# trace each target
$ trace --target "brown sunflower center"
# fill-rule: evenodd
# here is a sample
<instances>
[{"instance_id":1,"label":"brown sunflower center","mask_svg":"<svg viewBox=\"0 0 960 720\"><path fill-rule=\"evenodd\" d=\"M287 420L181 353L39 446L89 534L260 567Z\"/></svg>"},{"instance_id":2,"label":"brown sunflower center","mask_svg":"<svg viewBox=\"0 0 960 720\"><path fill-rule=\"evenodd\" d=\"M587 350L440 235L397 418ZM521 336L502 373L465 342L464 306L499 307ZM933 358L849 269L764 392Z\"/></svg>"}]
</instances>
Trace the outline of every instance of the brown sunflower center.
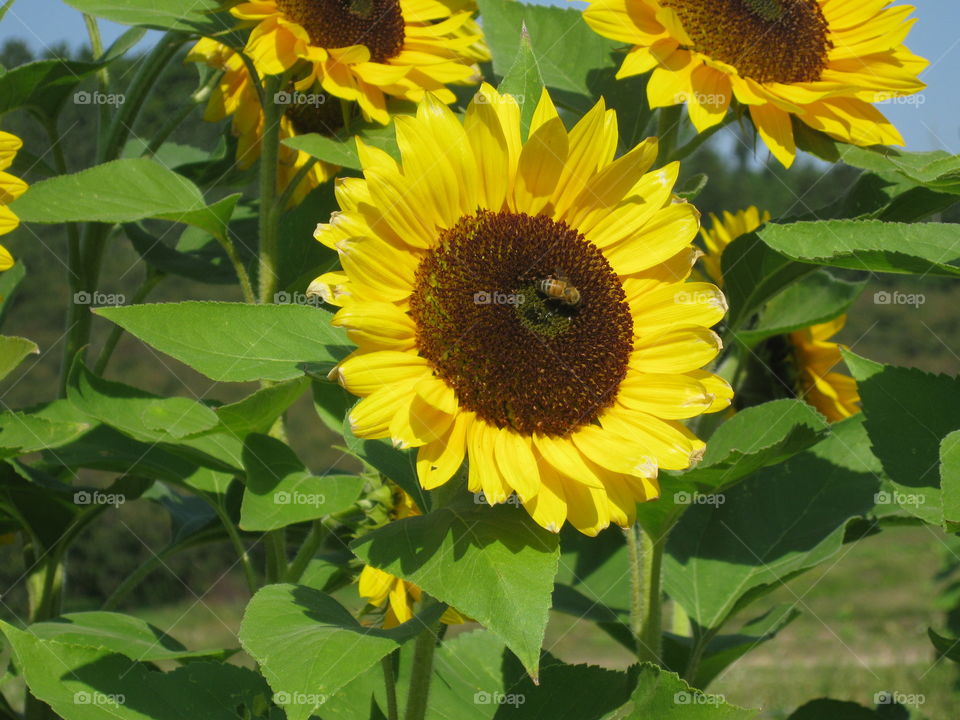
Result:
<instances>
[{"instance_id":1,"label":"brown sunflower center","mask_svg":"<svg viewBox=\"0 0 960 720\"><path fill-rule=\"evenodd\" d=\"M325 48L340 48L362 44L369 49L372 62L382 62L396 56L402 49L405 37L405 23L398 0L277 0L277 6L288 19L302 26L306 31L313 45Z\"/></svg>"},{"instance_id":2,"label":"brown sunflower center","mask_svg":"<svg viewBox=\"0 0 960 720\"><path fill-rule=\"evenodd\" d=\"M736 68L740 75L761 82L799 83L817 81L826 66L828 52L833 46L828 36L828 26L821 9L819 0L662 0L663 4L676 12L693 45L692 49Z\"/></svg>"},{"instance_id":3,"label":"brown sunflower center","mask_svg":"<svg viewBox=\"0 0 960 720\"><path fill-rule=\"evenodd\" d=\"M454 388L460 404L487 422L526 434L538 433L561 436L596 419L613 401L626 371L632 344L633 323L621 283L600 250L567 225L541 216L483 210L461 219L420 262L410 309L417 328L417 343L421 354L432 362L438 376Z\"/></svg>"}]
</instances>

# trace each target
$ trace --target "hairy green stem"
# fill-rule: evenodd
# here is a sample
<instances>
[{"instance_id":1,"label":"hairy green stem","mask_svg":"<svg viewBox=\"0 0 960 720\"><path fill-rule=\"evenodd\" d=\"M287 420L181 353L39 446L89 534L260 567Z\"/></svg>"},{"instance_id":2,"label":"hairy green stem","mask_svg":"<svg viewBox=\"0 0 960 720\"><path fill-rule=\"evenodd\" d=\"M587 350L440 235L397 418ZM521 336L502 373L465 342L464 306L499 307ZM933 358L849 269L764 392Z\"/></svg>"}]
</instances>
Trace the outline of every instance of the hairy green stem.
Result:
<instances>
[{"instance_id":1,"label":"hairy green stem","mask_svg":"<svg viewBox=\"0 0 960 720\"><path fill-rule=\"evenodd\" d=\"M299 581L310 562L328 535L328 531L321 520L314 520L308 534L285 574L284 581L291 583L295 583Z\"/></svg>"},{"instance_id":2,"label":"hairy green stem","mask_svg":"<svg viewBox=\"0 0 960 720\"><path fill-rule=\"evenodd\" d=\"M395 674L395 657L398 651L394 651L383 658L381 664L383 670L387 705L387 720L399 720L396 679Z\"/></svg>"},{"instance_id":3,"label":"hairy green stem","mask_svg":"<svg viewBox=\"0 0 960 720\"><path fill-rule=\"evenodd\" d=\"M416 639L411 670L411 674L405 720L425 720L428 700L433 671L433 663L437 640L437 633L439 626L439 620L424 629Z\"/></svg>"},{"instance_id":4,"label":"hairy green stem","mask_svg":"<svg viewBox=\"0 0 960 720\"><path fill-rule=\"evenodd\" d=\"M278 232L280 211L277 205L277 181L279 157L279 132L280 108L274 101L274 97L282 86L282 77L268 75L264 82L263 106L264 118L264 128L261 145L259 186L260 202L259 235L259 298L261 303L272 303L276 294L279 266Z\"/></svg>"},{"instance_id":5,"label":"hairy green stem","mask_svg":"<svg viewBox=\"0 0 960 720\"><path fill-rule=\"evenodd\" d=\"M643 576L641 566L641 544L640 535L642 531L638 523L634 523L634 525L624 529L628 552L628 559L631 583L630 606L630 625L634 640L635 651L640 653L640 645L639 641L641 633L643 612Z\"/></svg>"},{"instance_id":6,"label":"hairy green stem","mask_svg":"<svg viewBox=\"0 0 960 720\"><path fill-rule=\"evenodd\" d=\"M225 508L215 499L210 497L205 493L199 494L209 503L220 519L238 556L239 561L244 571L245 578L251 595L256 593L258 585L248 549L240 536L236 526L231 519Z\"/></svg>"},{"instance_id":7,"label":"hairy green stem","mask_svg":"<svg viewBox=\"0 0 960 720\"><path fill-rule=\"evenodd\" d=\"M312 156L300 169L278 196L275 202L278 212L282 212L288 205L297 188L303 181L319 160Z\"/></svg>"},{"instance_id":8,"label":"hairy green stem","mask_svg":"<svg viewBox=\"0 0 960 720\"><path fill-rule=\"evenodd\" d=\"M264 534L264 538L267 550L266 559L266 580L267 584L281 582L285 576L287 571L286 536L284 527L274 530L268 531Z\"/></svg>"},{"instance_id":9,"label":"hairy green stem","mask_svg":"<svg viewBox=\"0 0 960 720\"><path fill-rule=\"evenodd\" d=\"M693 684L706 648L719 630L719 628L708 630L701 634L698 633L694 635L694 641L683 676L689 683Z\"/></svg>"},{"instance_id":10,"label":"hairy green stem","mask_svg":"<svg viewBox=\"0 0 960 720\"><path fill-rule=\"evenodd\" d=\"M663 553L666 537L653 539L647 531L641 531L642 548L641 557L643 572L644 598L638 642L638 659L662 665L661 652L662 630L662 597L661 582Z\"/></svg>"},{"instance_id":11,"label":"hairy green stem","mask_svg":"<svg viewBox=\"0 0 960 720\"><path fill-rule=\"evenodd\" d=\"M247 268L240 257L233 242L230 240L229 236L219 237L218 235L217 239L231 263L237 276L245 302L253 304L256 303L256 296L254 292ZM229 234L229 227L227 231Z\"/></svg>"}]
</instances>

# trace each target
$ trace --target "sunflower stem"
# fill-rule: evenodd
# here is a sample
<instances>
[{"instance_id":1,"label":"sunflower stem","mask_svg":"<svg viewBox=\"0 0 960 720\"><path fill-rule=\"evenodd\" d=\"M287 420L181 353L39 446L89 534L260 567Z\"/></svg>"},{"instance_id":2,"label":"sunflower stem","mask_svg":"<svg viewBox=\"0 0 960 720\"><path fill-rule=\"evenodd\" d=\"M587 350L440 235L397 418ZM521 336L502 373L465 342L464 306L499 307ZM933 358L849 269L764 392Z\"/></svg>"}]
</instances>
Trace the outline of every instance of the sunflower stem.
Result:
<instances>
[{"instance_id":1,"label":"sunflower stem","mask_svg":"<svg viewBox=\"0 0 960 720\"><path fill-rule=\"evenodd\" d=\"M381 663L383 671L386 697L387 703L387 720L399 720L396 682L395 671L395 657L398 652L394 651L383 658Z\"/></svg>"},{"instance_id":2,"label":"sunflower stem","mask_svg":"<svg viewBox=\"0 0 960 720\"><path fill-rule=\"evenodd\" d=\"M706 130L697 134L694 138L685 144L674 149L667 157L667 161L671 162L683 160L692 154L710 139L718 132L730 124L736 119L734 113L729 113L721 122Z\"/></svg>"},{"instance_id":3,"label":"sunflower stem","mask_svg":"<svg viewBox=\"0 0 960 720\"><path fill-rule=\"evenodd\" d=\"M440 622L436 622L425 628L417 638L414 651L405 720L424 720L426 716L427 705L432 677L434 656L437 642L437 634Z\"/></svg>"},{"instance_id":4,"label":"sunflower stem","mask_svg":"<svg viewBox=\"0 0 960 720\"><path fill-rule=\"evenodd\" d=\"M276 293L279 267L278 232L280 209L277 204L277 181L279 157L279 130L280 114L278 104L273 100L281 85L283 79L279 76L265 76L263 97L264 129L261 145L259 192L260 192L259 251L259 294L261 303L271 303Z\"/></svg>"},{"instance_id":5,"label":"sunflower stem","mask_svg":"<svg viewBox=\"0 0 960 720\"><path fill-rule=\"evenodd\" d=\"M313 521L310 531L302 544L285 574L284 581L290 583L297 583L300 579L319 548L330 533L320 519Z\"/></svg>"},{"instance_id":6,"label":"sunflower stem","mask_svg":"<svg viewBox=\"0 0 960 720\"><path fill-rule=\"evenodd\" d=\"M282 212L289 204L297 188L305 179L319 161L316 157L311 157L298 171L279 195L276 201L278 212Z\"/></svg>"},{"instance_id":7,"label":"sunflower stem","mask_svg":"<svg viewBox=\"0 0 960 720\"><path fill-rule=\"evenodd\" d=\"M661 665L662 609L661 574L663 552L666 540L666 533L656 538L637 524L627 531L627 538L631 571L631 628L634 634L638 660Z\"/></svg>"}]
</instances>

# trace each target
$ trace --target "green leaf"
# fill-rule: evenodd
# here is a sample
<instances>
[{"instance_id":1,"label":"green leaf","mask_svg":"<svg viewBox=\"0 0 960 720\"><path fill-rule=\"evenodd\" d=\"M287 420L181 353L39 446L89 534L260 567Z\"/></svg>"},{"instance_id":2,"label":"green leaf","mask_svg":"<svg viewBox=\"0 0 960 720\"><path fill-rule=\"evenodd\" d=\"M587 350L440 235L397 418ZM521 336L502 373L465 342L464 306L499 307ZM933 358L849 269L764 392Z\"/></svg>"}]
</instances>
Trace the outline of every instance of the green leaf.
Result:
<instances>
[{"instance_id":1,"label":"green leaf","mask_svg":"<svg viewBox=\"0 0 960 720\"><path fill-rule=\"evenodd\" d=\"M960 379L932 375L917 369L881 365L844 350L844 357L858 386L865 420L865 428L872 442L873 452L880 460L894 491L878 497L878 504L893 504L930 523L941 525L944 521L944 502L941 498L940 480L941 440L950 433L960 428L960 408L944 399L955 397L960 393Z\"/></svg>"},{"instance_id":2,"label":"green leaf","mask_svg":"<svg viewBox=\"0 0 960 720\"><path fill-rule=\"evenodd\" d=\"M247 477L240 515L240 528L250 531L268 531L305 521L323 517L346 509L357 500L364 485L363 478L347 475L315 476L310 473L289 446L277 439L262 434L251 434L245 439L243 456Z\"/></svg>"},{"instance_id":3,"label":"green leaf","mask_svg":"<svg viewBox=\"0 0 960 720\"><path fill-rule=\"evenodd\" d=\"M239 382L257 380L282 381L300 377L308 365L329 369L351 349L344 333L330 325L331 313L318 308L295 305L257 305L217 302L185 302L97 308L97 312L155 348L190 366L213 380Z\"/></svg>"},{"instance_id":4,"label":"green leaf","mask_svg":"<svg viewBox=\"0 0 960 720\"><path fill-rule=\"evenodd\" d=\"M740 658L760 645L775 638L780 630L801 614L794 604L783 604L775 607L746 623L736 634L718 635L712 638L703 652L692 685L701 688L707 688L711 681ZM663 648L665 664L671 670L682 672L687 666L693 643L693 638L667 633L664 638Z\"/></svg>"},{"instance_id":5,"label":"green leaf","mask_svg":"<svg viewBox=\"0 0 960 720\"><path fill-rule=\"evenodd\" d=\"M0 115L21 108L31 109L50 119L56 117L65 101L81 81L103 67L105 63L94 63L57 59L48 59L21 65L0 76Z\"/></svg>"},{"instance_id":6,"label":"green leaf","mask_svg":"<svg viewBox=\"0 0 960 720\"><path fill-rule=\"evenodd\" d=\"M876 220L829 220L784 224L769 223L757 231L761 239L772 248L787 257L800 262L863 270L901 274L918 274L951 277L960 277L960 268L945 263L956 260L960 255L960 247L956 242L956 228L953 224L939 223L908 224L883 222Z\"/></svg>"},{"instance_id":7,"label":"green leaf","mask_svg":"<svg viewBox=\"0 0 960 720\"><path fill-rule=\"evenodd\" d=\"M288 720L306 720L337 691L439 618L444 606L436 603L427 613L390 630L383 630L361 626L349 611L328 595L308 587L283 584L266 586L258 591L247 606L240 630L240 639L244 648L259 664L262 673L273 689L275 701L285 709Z\"/></svg>"},{"instance_id":8,"label":"green leaf","mask_svg":"<svg viewBox=\"0 0 960 720\"><path fill-rule=\"evenodd\" d=\"M139 25L164 30L176 30L206 34L222 33L233 26L229 16L218 16L216 12L222 8L221 0L139 0L135 4L124 0L64 0L67 4L82 12L101 18L126 25Z\"/></svg>"},{"instance_id":9,"label":"green leaf","mask_svg":"<svg viewBox=\"0 0 960 720\"><path fill-rule=\"evenodd\" d=\"M945 657L955 662L960 663L960 640L940 635L931 628L928 628L928 635L938 654L938 657Z\"/></svg>"},{"instance_id":10,"label":"green leaf","mask_svg":"<svg viewBox=\"0 0 960 720\"><path fill-rule=\"evenodd\" d=\"M216 408L215 411L219 418L221 427L238 437L243 437L252 432L267 434L275 422L300 396L310 382L309 378L301 377L290 381L265 387L237 402Z\"/></svg>"},{"instance_id":11,"label":"green leaf","mask_svg":"<svg viewBox=\"0 0 960 720\"><path fill-rule=\"evenodd\" d=\"M116 160L75 173L46 179L31 185L27 192L9 206L23 222L46 223L89 222L124 223L150 218L164 219L195 225L213 234L222 236L238 196L230 196L209 207L205 203L201 192L192 182L152 160L141 158Z\"/></svg>"},{"instance_id":12,"label":"green leaf","mask_svg":"<svg viewBox=\"0 0 960 720\"><path fill-rule=\"evenodd\" d=\"M826 270L820 270L802 277L770 300L762 310L755 325L737 333L737 340L750 347L769 337L788 333L831 320L846 312L861 293L866 282L851 282L836 277Z\"/></svg>"},{"instance_id":13,"label":"green leaf","mask_svg":"<svg viewBox=\"0 0 960 720\"><path fill-rule=\"evenodd\" d=\"M19 337L0 336L0 380L9 375L28 355L33 354L39 355L39 349L33 341Z\"/></svg>"},{"instance_id":14,"label":"green leaf","mask_svg":"<svg viewBox=\"0 0 960 720\"><path fill-rule=\"evenodd\" d=\"M120 613L94 611L65 614L53 620L30 625L30 631L36 638L101 649L120 654L140 662L216 656L222 657L231 651L218 650L190 651L178 641L142 619Z\"/></svg>"},{"instance_id":15,"label":"green leaf","mask_svg":"<svg viewBox=\"0 0 960 720\"><path fill-rule=\"evenodd\" d=\"M726 322L735 332L741 330L763 306L792 283L813 270L810 266L793 261L762 242L754 232L737 239L726 248L721 258L722 272L725 284L724 291L730 306Z\"/></svg>"},{"instance_id":16,"label":"green leaf","mask_svg":"<svg viewBox=\"0 0 960 720\"><path fill-rule=\"evenodd\" d=\"M179 720L186 717L210 720L236 720L237 716L255 717L268 703L270 692L262 678L251 670L221 663L193 662L168 673L152 671L151 666L107 650L44 639L0 621L0 628L12 647L15 660L32 694L52 707L59 716L73 720Z\"/></svg>"},{"instance_id":17,"label":"green leaf","mask_svg":"<svg viewBox=\"0 0 960 720\"><path fill-rule=\"evenodd\" d=\"M558 568L559 551L557 536L535 525L523 509L501 505L493 508L475 505L467 508L442 507L427 514L393 522L354 541L350 548L366 563L414 583L427 593L475 619L501 637L532 675L536 678L541 644L544 636L554 579Z\"/></svg>"},{"instance_id":18,"label":"green leaf","mask_svg":"<svg viewBox=\"0 0 960 720\"><path fill-rule=\"evenodd\" d=\"M348 420L344 420L341 429L348 452L384 475L398 485L414 499L421 511L427 512L432 508L429 494L424 491L420 485L415 465L415 454L408 451L398 450L388 440L378 439L359 439L353 434ZM336 394L331 392L332 397L336 398Z\"/></svg>"},{"instance_id":19,"label":"green leaf","mask_svg":"<svg viewBox=\"0 0 960 720\"><path fill-rule=\"evenodd\" d=\"M731 614L794 575L814 567L840 550L848 521L871 512L879 483L876 476L851 472L805 452L781 464L757 472L719 497L724 501L712 505L694 504L680 519L669 538L664 564L664 586L669 596L682 605L692 621L702 628L719 628Z\"/></svg>"},{"instance_id":20,"label":"green leaf","mask_svg":"<svg viewBox=\"0 0 960 720\"><path fill-rule=\"evenodd\" d=\"M23 262L18 260L12 268L0 274L0 324L2 324L6 316L7 311L12 306L12 301L18 292L20 284L26 273L26 268Z\"/></svg>"},{"instance_id":21,"label":"green leaf","mask_svg":"<svg viewBox=\"0 0 960 720\"><path fill-rule=\"evenodd\" d=\"M944 437L940 445L940 468L943 512L946 529L950 532L960 531L960 430L951 433Z\"/></svg>"},{"instance_id":22,"label":"green leaf","mask_svg":"<svg viewBox=\"0 0 960 720\"><path fill-rule=\"evenodd\" d=\"M236 272L219 245L206 246L194 251L180 251L171 247L133 223L125 223L123 229L134 248L147 263L157 271L189 278L201 282L215 284L231 284L237 281Z\"/></svg>"},{"instance_id":23,"label":"green leaf","mask_svg":"<svg viewBox=\"0 0 960 720\"><path fill-rule=\"evenodd\" d=\"M544 84L532 46L530 36L524 24L520 37L519 49L512 65L505 75L498 89L500 93L510 94L516 98L520 107L521 137L525 142L528 135L534 112L539 101Z\"/></svg>"},{"instance_id":24,"label":"green leaf","mask_svg":"<svg viewBox=\"0 0 960 720\"><path fill-rule=\"evenodd\" d=\"M315 133L294 136L283 140L283 144L334 165L355 170L362 170L356 146L356 138L360 138L364 143L385 151L397 160L401 159L393 124L386 127L375 125L364 126L348 134L339 134L332 137Z\"/></svg>"},{"instance_id":25,"label":"green leaf","mask_svg":"<svg viewBox=\"0 0 960 720\"><path fill-rule=\"evenodd\" d=\"M629 714L623 716L624 720L714 720L745 720L756 717L759 711L730 705L719 695L708 695L691 687L675 673L669 672L645 662L639 669L637 685L632 697L632 708Z\"/></svg>"},{"instance_id":26,"label":"green leaf","mask_svg":"<svg viewBox=\"0 0 960 720\"><path fill-rule=\"evenodd\" d=\"M479 0L478 4L484 24L485 33L492 55L494 72L504 78L510 73L518 54L518 39L525 24L544 84L561 92L554 94L555 99L560 97L584 112L594 104L594 82L599 71L615 68L615 60L611 52L619 45L595 33L585 22L580 11L575 9L532 5L510 0ZM537 104L538 96L525 101Z\"/></svg>"},{"instance_id":27,"label":"green leaf","mask_svg":"<svg viewBox=\"0 0 960 720\"><path fill-rule=\"evenodd\" d=\"M33 415L16 412L0 414L0 457L10 457L43 450L51 450L70 443L93 427L92 422L57 422Z\"/></svg>"}]
</instances>

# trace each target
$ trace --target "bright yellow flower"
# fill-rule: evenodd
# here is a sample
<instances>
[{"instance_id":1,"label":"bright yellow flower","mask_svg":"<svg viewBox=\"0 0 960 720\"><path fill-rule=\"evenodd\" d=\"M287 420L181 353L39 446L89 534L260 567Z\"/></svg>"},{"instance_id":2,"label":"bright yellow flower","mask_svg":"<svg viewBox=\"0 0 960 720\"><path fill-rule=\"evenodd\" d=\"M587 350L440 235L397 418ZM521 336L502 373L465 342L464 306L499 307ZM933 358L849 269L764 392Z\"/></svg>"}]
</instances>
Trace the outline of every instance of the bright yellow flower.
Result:
<instances>
[{"instance_id":1,"label":"bright yellow flower","mask_svg":"<svg viewBox=\"0 0 960 720\"><path fill-rule=\"evenodd\" d=\"M841 141L857 145L904 144L899 133L872 104L915 93L926 87L917 77L928 61L912 54L903 43L914 20L907 19L914 8L904 5L889 7L889 0L593 0L583 16L598 34L632 45L617 76L624 77L653 71L647 87L650 107L664 107L687 102L692 123L700 133L722 121L733 98L746 107L760 135L776 158L789 168L796 154L792 117Z\"/></svg>"},{"instance_id":2,"label":"bright yellow flower","mask_svg":"<svg viewBox=\"0 0 960 720\"><path fill-rule=\"evenodd\" d=\"M382 607L386 602L386 610L382 627L389 629L409 620L413 617L413 604L419 601L422 593L418 586L371 566L365 566L360 574L358 591L360 596L368 599L369 603L376 607ZM396 501L392 516L397 520L421 514L410 495L400 489L396 495ZM458 624L468 621L453 608L448 608L441 617L441 621L447 624Z\"/></svg>"},{"instance_id":3,"label":"bright yellow flower","mask_svg":"<svg viewBox=\"0 0 960 720\"><path fill-rule=\"evenodd\" d=\"M846 315L842 315L831 321L788 334L789 346L776 354L776 364L783 364L786 372L776 374L786 376L787 381L792 383L794 392L833 422L858 413L859 397L855 382L851 377L832 371L842 360L839 344L826 341L841 330L845 323ZM702 261L707 276L722 287L721 257L725 248L739 237L755 230L770 219L770 214L752 206L734 214L724 211L722 220L711 213L712 227L700 231L706 251Z\"/></svg>"},{"instance_id":4,"label":"bright yellow flower","mask_svg":"<svg viewBox=\"0 0 960 720\"><path fill-rule=\"evenodd\" d=\"M732 392L726 382L700 369L718 354L721 340L709 328L721 319L727 307L722 293L710 283L684 284L693 265L700 213L673 195L678 162L650 173L658 142L652 137L616 160L617 118L601 101L568 132L546 91L534 112L528 141L521 143L520 110L514 98L484 84L461 123L449 109L429 95L414 117L395 117L402 164L381 151L358 142L365 178L342 178L336 189L342 211L317 230L317 239L339 252L343 270L317 278L312 289L342 307L334 319L360 347L337 367L333 375L361 400L349 414L353 433L364 438L391 438L398 447L418 447L416 464L421 485L429 490L447 482L469 455L468 487L492 504L505 502L514 492L537 523L557 533L566 520L590 536L613 523L626 527L634 521L636 503L658 497L657 468L686 469L705 446L678 421L728 407Z\"/></svg>"},{"instance_id":5,"label":"bright yellow flower","mask_svg":"<svg viewBox=\"0 0 960 720\"><path fill-rule=\"evenodd\" d=\"M350 0L261 0L241 3L230 10L235 17L255 23L245 49L262 74L280 74L305 60L312 69L306 77L298 80L297 89L309 91L317 82L331 95L358 102L366 118L386 125L390 121L385 102L387 95L419 102L428 90L446 103L454 102L455 96L445 85L478 83L480 75L476 61L489 59L480 28L472 18L471 8L462 0Z\"/></svg>"},{"instance_id":6,"label":"bright yellow flower","mask_svg":"<svg viewBox=\"0 0 960 720\"><path fill-rule=\"evenodd\" d=\"M232 116L232 132L238 139L236 158L238 167L246 170L259 159L264 126L264 116L256 88L240 56L229 48L209 38L203 38L195 45L187 57L188 61L203 62L224 72L208 103L204 116L206 121L217 122ZM340 103L335 101L316 105L292 104L280 118L280 140L309 132L332 134L342 127L342 113ZM280 144L277 190L283 191L312 157L306 153ZM340 167L320 161L314 165L297 187L290 200L289 206L297 205L312 190L336 175Z\"/></svg>"},{"instance_id":7,"label":"bright yellow flower","mask_svg":"<svg viewBox=\"0 0 960 720\"><path fill-rule=\"evenodd\" d=\"M14 135L0 131L0 235L9 233L19 225L19 219L7 206L26 191L28 186L25 182L6 172L11 165L18 151L22 146L21 140ZM14 259L6 248L0 244L0 272L10 269L14 264Z\"/></svg>"}]
</instances>

